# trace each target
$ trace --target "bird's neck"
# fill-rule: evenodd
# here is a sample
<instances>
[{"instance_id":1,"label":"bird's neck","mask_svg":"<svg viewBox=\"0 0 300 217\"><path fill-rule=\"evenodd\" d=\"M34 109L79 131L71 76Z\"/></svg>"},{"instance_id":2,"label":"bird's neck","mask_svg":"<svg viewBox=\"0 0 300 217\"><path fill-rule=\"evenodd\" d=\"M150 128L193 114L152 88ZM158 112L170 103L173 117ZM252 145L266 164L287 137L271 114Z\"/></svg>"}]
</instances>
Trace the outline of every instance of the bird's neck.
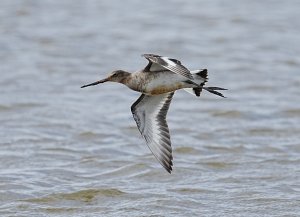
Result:
<instances>
[{"instance_id":1,"label":"bird's neck","mask_svg":"<svg viewBox=\"0 0 300 217\"><path fill-rule=\"evenodd\" d=\"M129 83L130 83L130 82L132 78L131 73L129 73L127 74L121 78L118 82L126 85Z\"/></svg>"},{"instance_id":2,"label":"bird's neck","mask_svg":"<svg viewBox=\"0 0 300 217\"><path fill-rule=\"evenodd\" d=\"M134 72L136 73L131 73L122 83L131 89L135 91L142 92L144 92L146 80L144 73Z\"/></svg>"}]
</instances>

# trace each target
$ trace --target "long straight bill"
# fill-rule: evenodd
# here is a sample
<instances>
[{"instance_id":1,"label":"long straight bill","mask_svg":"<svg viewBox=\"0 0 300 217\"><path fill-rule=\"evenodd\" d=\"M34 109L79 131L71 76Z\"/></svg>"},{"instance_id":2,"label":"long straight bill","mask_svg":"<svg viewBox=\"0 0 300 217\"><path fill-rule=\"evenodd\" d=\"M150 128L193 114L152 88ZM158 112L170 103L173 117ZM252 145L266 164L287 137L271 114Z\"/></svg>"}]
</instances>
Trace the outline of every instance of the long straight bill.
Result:
<instances>
[{"instance_id":1,"label":"long straight bill","mask_svg":"<svg viewBox=\"0 0 300 217\"><path fill-rule=\"evenodd\" d=\"M108 79L103 79L98 81L85 85L81 86L81 88L85 88L85 87L97 85L101 83L103 83L108 81Z\"/></svg>"}]
</instances>

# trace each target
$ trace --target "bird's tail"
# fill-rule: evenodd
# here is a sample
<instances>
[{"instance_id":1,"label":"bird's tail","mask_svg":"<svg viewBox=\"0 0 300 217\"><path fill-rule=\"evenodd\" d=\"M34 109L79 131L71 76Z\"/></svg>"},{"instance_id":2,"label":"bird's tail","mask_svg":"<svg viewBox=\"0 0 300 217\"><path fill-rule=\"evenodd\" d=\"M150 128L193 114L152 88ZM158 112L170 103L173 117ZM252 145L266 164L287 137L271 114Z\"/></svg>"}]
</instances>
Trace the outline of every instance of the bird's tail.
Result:
<instances>
[{"instance_id":1,"label":"bird's tail","mask_svg":"<svg viewBox=\"0 0 300 217\"><path fill-rule=\"evenodd\" d=\"M191 72L194 78L195 83L200 83L199 87L189 88L185 88L183 89L193 95L195 95L199 97L203 89L209 92L219 96L224 97L224 95L216 90L226 90L228 89L217 87L204 87L204 86L208 79L207 74L207 69L201 69L203 70L199 70L191 71Z\"/></svg>"}]
</instances>

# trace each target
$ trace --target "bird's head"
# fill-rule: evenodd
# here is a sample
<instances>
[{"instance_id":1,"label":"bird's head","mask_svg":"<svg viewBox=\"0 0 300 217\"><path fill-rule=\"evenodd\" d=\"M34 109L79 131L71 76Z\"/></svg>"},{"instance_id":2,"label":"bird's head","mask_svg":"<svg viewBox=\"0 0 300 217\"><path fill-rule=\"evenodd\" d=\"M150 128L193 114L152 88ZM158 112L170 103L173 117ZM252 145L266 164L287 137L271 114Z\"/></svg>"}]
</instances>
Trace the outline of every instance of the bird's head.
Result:
<instances>
[{"instance_id":1,"label":"bird's head","mask_svg":"<svg viewBox=\"0 0 300 217\"><path fill-rule=\"evenodd\" d=\"M108 81L113 82L124 83L126 79L130 74L131 73L121 70L117 70L115 71L114 71L108 74L108 76L104 79L88 84L81 87L82 88L86 88L84 87L90 86L97 85L101 83L108 82Z\"/></svg>"}]
</instances>

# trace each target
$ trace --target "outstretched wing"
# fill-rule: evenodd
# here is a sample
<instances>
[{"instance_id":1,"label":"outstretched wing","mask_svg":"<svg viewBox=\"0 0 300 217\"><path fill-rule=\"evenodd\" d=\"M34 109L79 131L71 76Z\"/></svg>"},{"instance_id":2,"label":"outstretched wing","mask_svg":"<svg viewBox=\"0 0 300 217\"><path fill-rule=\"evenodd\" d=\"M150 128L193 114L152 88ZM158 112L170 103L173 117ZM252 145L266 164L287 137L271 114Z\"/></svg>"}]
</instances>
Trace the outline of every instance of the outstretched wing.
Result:
<instances>
[{"instance_id":1,"label":"outstretched wing","mask_svg":"<svg viewBox=\"0 0 300 217\"><path fill-rule=\"evenodd\" d=\"M168 93L152 96L142 94L135 103L131 106L131 110L134 118L137 124L139 130L141 134L144 138L149 148L160 163L169 173L171 173L173 164L172 161L172 150L171 143L168 126L166 121L166 117L174 92L170 92L172 93Z\"/></svg>"},{"instance_id":2,"label":"outstretched wing","mask_svg":"<svg viewBox=\"0 0 300 217\"><path fill-rule=\"evenodd\" d=\"M193 80L194 79L192 75L188 69L182 65L180 61L175 59L170 58L152 54L143 54L142 56L146 58L149 62L145 69L147 71L152 71L152 72L165 70L166 69L173 72L183 76L191 80Z\"/></svg>"}]
</instances>

